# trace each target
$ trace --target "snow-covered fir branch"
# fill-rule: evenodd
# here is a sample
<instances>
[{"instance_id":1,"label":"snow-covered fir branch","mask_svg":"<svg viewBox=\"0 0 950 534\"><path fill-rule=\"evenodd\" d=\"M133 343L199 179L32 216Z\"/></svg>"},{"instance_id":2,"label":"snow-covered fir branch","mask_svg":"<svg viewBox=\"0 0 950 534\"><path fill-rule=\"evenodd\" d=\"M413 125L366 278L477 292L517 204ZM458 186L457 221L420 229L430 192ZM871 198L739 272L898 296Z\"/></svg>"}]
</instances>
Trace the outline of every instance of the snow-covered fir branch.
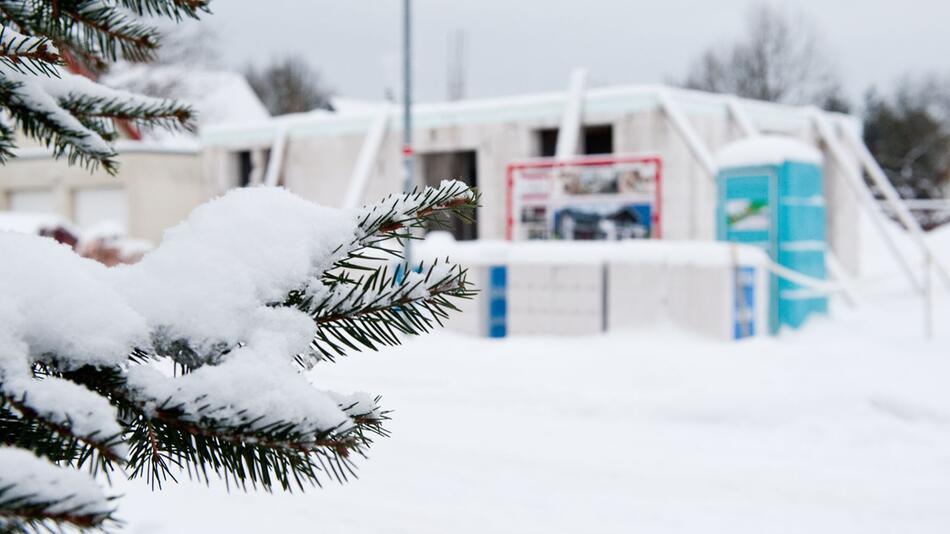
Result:
<instances>
[{"instance_id":1,"label":"snow-covered fir branch","mask_svg":"<svg viewBox=\"0 0 950 534\"><path fill-rule=\"evenodd\" d=\"M68 73L57 67L51 67L53 76L37 76L0 63L0 102L4 102L16 123L24 132L52 147L57 156L65 154L70 160L92 165L102 163L108 171L114 169L113 159L115 152L108 141L116 134L110 120L116 119L174 129L190 129L193 112L189 106L171 101L152 98L106 87L81 76Z\"/></svg>"},{"instance_id":2,"label":"snow-covered fir branch","mask_svg":"<svg viewBox=\"0 0 950 534\"><path fill-rule=\"evenodd\" d=\"M55 2L51 0L0 0L0 111L12 118L12 125L0 125L0 163L16 155L14 133L17 129L52 149L54 155L93 168L100 165L109 172L115 172L114 151L110 143L118 135L114 121L125 121L139 127L154 126L175 130L193 128L193 111L187 106L174 102L152 99L108 88L66 71L63 66L84 74L102 72L109 63L119 58L129 61L149 61L158 47L159 32L145 16L174 18L195 17L207 11L207 0L143 0Z\"/></svg>"},{"instance_id":3,"label":"snow-covered fir branch","mask_svg":"<svg viewBox=\"0 0 950 534\"><path fill-rule=\"evenodd\" d=\"M57 157L67 155L70 162L80 161L84 163L107 162L115 155L114 149L100 134L90 129L77 118L61 107L56 98L44 89L39 77L19 72L5 65L0 65L0 100L15 120L16 125L28 135L39 140L52 148Z\"/></svg>"},{"instance_id":4,"label":"snow-covered fir branch","mask_svg":"<svg viewBox=\"0 0 950 534\"><path fill-rule=\"evenodd\" d=\"M17 448L0 446L0 532L58 532L60 527L97 528L113 521L114 506L111 499L105 495L93 479L85 474L69 468L55 466L27 451Z\"/></svg>"},{"instance_id":5,"label":"snow-covered fir branch","mask_svg":"<svg viewBox=\"0 0 950 534\"><path fill-rule=\"evenodd\" d=\"M455 308L452 300L473 295L463 270L446 260L394 272L387 263L368 268L360 251L404 238L391 221L410 229L442 212L475 206L476 193L451 181L441 185L353 212L320 207L279 188L237 189L196 209L184 223L168 231L161 245L136 264L108 269L44 238L0 233L0 274L0 371L0 420L11 419L23 432L53 436L44 453L69 464L92 460L92 467L125 462L129 473L157 484L176 477L180 469L199 479L221 478L233 485L288 488L317 483L325 476L343 481L352 474L354 453L360 456L375 436L384 436L387 414L373 394L342 394L318 390L302 370L322 355L342 354L348 348L398 344L400 336L427 332ZM56 295L56 306L34 306L49 295ZM364 227L370 213L377 220Z\"/></svg>"},{"instance_id":6,"label":"snow-covered fir branch","mask_svg":"<svg viewBox=\"0 0 950 534\"><path fill-rule=\"evenodd\" d=\"M138 15L163 16L179 20L184 16L196 18L202 13L207 13L210 0L118 0L118 4Z\"/></svg>"},{"instance_id":7,"label":"snow-covered fir branch","mask_svg":"<svg viewBox=\"0 0 950 534\"><path fill-rule=\"evenodd\" d=\"M359 350L361 346L374 350L379 346L390 346L399 344L402 335L415 335L429 331L448 317L448 312L456 310L450 298L467 299L474 295L466 279L466 271L446 260L428 265L421 263L413 270L406 264L397 264L394 268L387 264L376 268L366 275L341 283L335 281L313 287L296 305L310 313L319 327L308 354L298 355L298 362L308 368L322 359L345 354L347 349Z\"/></svg>"},{"instance_id":8,"label":"snow-covered fir branch","mask_svg":"<svg viewBox=\"0 0 950 534\"><path fill-rule=\"evenodd\" d=\"M54 75L54 66L62 61L58 51L47 38L24 35L9 27L0 24L0 62L17 71L23 73Z\"/></svg>"}]
</instances>

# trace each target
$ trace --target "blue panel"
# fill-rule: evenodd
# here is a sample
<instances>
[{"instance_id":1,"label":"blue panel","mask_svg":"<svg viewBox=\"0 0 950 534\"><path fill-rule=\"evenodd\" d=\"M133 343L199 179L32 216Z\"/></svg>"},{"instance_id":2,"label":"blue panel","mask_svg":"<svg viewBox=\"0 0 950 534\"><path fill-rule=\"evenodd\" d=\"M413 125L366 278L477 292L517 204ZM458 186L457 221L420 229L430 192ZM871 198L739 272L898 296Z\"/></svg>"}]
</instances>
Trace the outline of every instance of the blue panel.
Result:
<instances>
[{"instance_id":1,"label":"blue panel","mask_svg":"<svg viewBox=\"0 0 950 534\"><path fill-rule=\"evenodd\" d=\"M489 273L488 302L488 333L489 337L506 337L507 333L507 266L489 266Z\"/></svg>"},{"instance_id":2,"label":"blue panel","mask_svg":"<svg viewBox=\"0 0 950 534\"><path fill-rule=\"evenodd\" d=\"M798 198L820 196L824 196L822 173L821 169L815 165L797 162L785 162L779 172L779 196L784 198L789 197Z\"/></svg>"},{"instance_id":3,"label":"blue panel","mask_svg":"<svg viewBox=\"0 0 950 534\"><path fill-rule=\"evenodd\" d=\"M806 275L815 278L822 280L826 279L825 258L824 250L805 250L793 248L803 243L781 243L778 261L779 264Z\"/></svg>"},{"instance_id":4,"label":"blue panel","mask_svg":"<svg viewBox=\"0 0 950 534\"><path fill-rule=\"evenodd\" d=\"M733 329L734 339L739 339L754 336L756 327L755 318L755 267L740 266L735 268L734 301Z\"/></svg>"},{"instance_id":5,"label":"blue panel","mask_svg":"<svg viewBox=\"0 0 950 534\"><path fill-rule=\"evenodd\" d=\"M822 280L826 279L825 261L826 233L826 215L824 199L822 172L816 165L794 162L788 162L783 166L780 184L780 196L781 210L779 226L779 239L777 263L810 277ZM781 324L798 329L812 313L827 313L827 297L804 288L786 280L781 280L778 287L778 296L780 315L779 320Z\"/></svg>"},{"instance_id":6,"label":"blue panel","mask_svg":"<svg viewBox=\"0 0 950 534\"><path fill-rule=\"evenodd\" d=\"M818 205L813 199L811 204L796 203L787 199L783 199L779 217L779 241L825 241L826 237L825 222L825 209L823 205Z\"/></svg>"}]
</instances>

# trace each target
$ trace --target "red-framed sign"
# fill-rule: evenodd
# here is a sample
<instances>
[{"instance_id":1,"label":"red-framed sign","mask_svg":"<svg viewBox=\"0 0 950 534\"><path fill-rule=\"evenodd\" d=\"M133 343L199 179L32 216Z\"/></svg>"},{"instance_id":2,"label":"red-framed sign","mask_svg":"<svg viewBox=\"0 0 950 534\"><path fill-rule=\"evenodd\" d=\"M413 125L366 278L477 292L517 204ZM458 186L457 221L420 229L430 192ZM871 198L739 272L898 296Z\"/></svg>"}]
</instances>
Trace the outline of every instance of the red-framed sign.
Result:
<instances>
[{"instance_id":1,"label":"red-framed sign","mask_svg":"<svg viewBox=\"0 0 950 534\"><path fill-rule=\"evenodd\" d=\"M569 159L540 158L512 163L507 168L506 221L506 240L543 239L593 239L610 240L634 238L661 238L661 205L662 161L658 155L599 155L577 157Z\"/></svg>"}]
</instances>

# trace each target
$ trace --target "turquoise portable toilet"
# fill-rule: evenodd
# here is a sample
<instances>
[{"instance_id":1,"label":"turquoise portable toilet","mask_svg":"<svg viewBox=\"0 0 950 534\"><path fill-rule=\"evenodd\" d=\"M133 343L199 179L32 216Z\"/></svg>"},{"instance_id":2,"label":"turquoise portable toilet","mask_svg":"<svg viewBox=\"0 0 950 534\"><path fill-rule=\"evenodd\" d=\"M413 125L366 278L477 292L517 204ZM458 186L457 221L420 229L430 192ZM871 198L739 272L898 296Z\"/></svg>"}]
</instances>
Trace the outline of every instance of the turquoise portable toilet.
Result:
<instances>
[{"instance_id":1,"label":"turquoise portable toilet","mask_svg":"<svg viewBox=\"0 0 950 534\"><path fill-rule=\"evenodd\" d=\"M758 136L733 143L723 148L718 155L717 194L717 239L754 245L764 249L775 263L812 278L825 280L826 222L821 152L797 139L775 136ZM772 274L770 278L770 294L769 327L772 334L776 334L783 325L798 329L811 314L827 314L828 304L827 295Z\"/></svg>"}]
</instances>

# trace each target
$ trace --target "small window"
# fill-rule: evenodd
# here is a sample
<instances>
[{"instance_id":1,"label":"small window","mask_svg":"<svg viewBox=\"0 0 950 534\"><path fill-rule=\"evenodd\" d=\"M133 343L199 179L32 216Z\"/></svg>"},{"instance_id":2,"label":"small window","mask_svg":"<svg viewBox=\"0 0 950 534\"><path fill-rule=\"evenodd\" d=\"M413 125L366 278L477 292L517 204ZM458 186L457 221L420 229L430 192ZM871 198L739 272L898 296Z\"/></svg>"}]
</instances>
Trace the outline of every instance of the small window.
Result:
<instances>
[{"instance_id":1,"label":"small window","mask_svg":"<svg viewBox=\"0 0 950 534\"><path fill-rule=\"evenodd\" d=\"M453 179L461 181L472 187L477 187L478 183L477 172L477 152L473 150L465 151L430 153L422 155L422 169L426 186L437 187L444 179ZM456 240L463 241L477 239L477 218L478 214L477 210L472 214L474 219L471 223L467 223L456 217L447 217L429 226L429 230L446 230L452 233Z\"/></svg>"},{"instance_id":2,"label":"small window","mask_svg":"<svg viewBox=\"0 0 950 534\"><path fill-rule=\"evenodd\" d=\"M584 126L578 149L578 153L583 155L610 154L614 152L613 141L613 126L609 125L594 125ZM548 128L536 130L536 139L537 155L543 157L553 157L556 153L558 134L558 128Z\"/></svg>"},{"instance_id":3,"label":"small window","mask_svg":"<svg viewBox=\"0 0 950 534\"><path fill-rule=\"evenodd\" d=\"M537 130L538 155L542 157L552 157L555 155L558 136L558 129L554 128Z\"/></svg>"},{"instance_id":4,"label":"small window","mask_svg":"<svg viewBox=\"0 0 950 534\"><path fill-rule=\"evenodd\" d=\"M596 126L585 126L583 130L583 146L581 149L582 153L587 155L602 154L610 154L614 152L613 145L613 129L611 125L598 125Z\"/></svg>"}]
</instances>

